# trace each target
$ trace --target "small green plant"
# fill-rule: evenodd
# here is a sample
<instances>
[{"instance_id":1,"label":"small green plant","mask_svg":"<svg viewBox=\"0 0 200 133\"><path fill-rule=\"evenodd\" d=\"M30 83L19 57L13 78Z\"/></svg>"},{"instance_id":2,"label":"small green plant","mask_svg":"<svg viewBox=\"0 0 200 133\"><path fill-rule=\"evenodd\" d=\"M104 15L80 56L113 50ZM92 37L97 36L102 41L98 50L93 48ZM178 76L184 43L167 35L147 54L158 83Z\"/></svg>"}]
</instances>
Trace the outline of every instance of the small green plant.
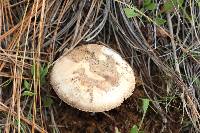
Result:
<instances>
[{"instance_id":1,"label":"small green plant","mask_svg":"<svg viewBox=\"0 0 200 133\"><path fill-rule=\"evenodd\" d=\"M140 120L139 128L137 125L133 125L133 127L131 129L131 133L142 133L145 131L140 131L140 129L146 114L149 107L150 100L148 99L142 99L142 106L143 114L141 122Z\"/></svg>"},{"instance_id":2,"label":"small green plant","mask_svg":"<svg viewBox=\"0 0 200 133\"><path fill-rule=\"evenodd\" d=\"M135 17L139 15L134 9L135 8L130 8L126 7L128 8L124 8L124 11L125 13L128 18L132 18Z\"/></svg>"},{"instance_id":3,"label":"small green plant","mask_svg":"<svg viewBox=\"0 0 200 133\"><path fill-rule=\"evenodd\" d=\"M144 0L144 8L148 10L155 10L157 6L157 4L150 0Z\"/></svg>"},{"instance_id":4,"label":"small green plant","mask_svg":"<svg viewBox=\"0 0 200 133\"><path fill-rule=\"evenodd\" d=\"M137 125L133 125L133 127L131 129L131 133L138 133L138 129Z\"/></svg>"},{"instance_id":5,"label":"small green plant","mask_svg":"<svg viewBox=\"0 0 200 133\"><path fill-rule=\"evenodd\" d=\"M48 64L47 66L43 65L44 66L40 67L40 79L41 85L45 84L46 81L45 78L48 73Z\"/></svg>"},{"instance_id":6,"label":"small green plant","mask_svg":"<svg viewBox=\"0 0 200 133\"><path fill-rule=\"evenodd\" d=\"M162 25L166 23L166 20L158 17L155 19L156 24L158 25Z\"/></svg>"},{"instance_id":7,"label":"small green plant","mask_svg":"<svg viewBox=\"0 0 200 133\"><path fill-rule=\"evenodd\" d=\"M30 91L25 91L21 94L24 96L35 96L33 95L37 94Z\"/></svg>"},{"instance_id":8,"label":"small green plant","mask_svg":"<svg viewBox=\"0 0 200 133\"><path fill-rule=\"evenodd\" d=\"M143 13L145 9L151 11L151 12L155 10L157 6L157 4L150 0L144 0L144 4L142 9L140 9L140 10L135 7L136 6L131 6L131 5L125 8L124 9L125 15L126 13L127 18L132 18L140 15L139 14L139 13ZM159 26L165 24L166 22L166 20L162 18L162 15L160 15L158 16L152 20L153 22L154 23L155 23Z\"/></svg>"},{"instance_id":9,"label":"small green plant","mask_svg":"<svg viewBox=\"0 0 200 133\"><path fill-rule=\"evenodd\" d=\"M24 80L24 84L22 85L24 85L24 89L29 90L30 90L31 85L30 84L27 80Z\"/></svg>"},{"instance_id":10,"label":"small green plant","mask_svg":"<svg viewBox=\"0 0 200 133\"><path fill-rule=\"evenodd\" d=\"M148 109L150 100L148 99L142 99L143 106L142 104L143 114L142 119L140 123L139 128L139 130L143 122L145 116Z\"/></svg>"},{"instance_id":11,"label":"small green plant","mask_svg":"<svg viewBox=\"0 0 200 133\"><path fill-rule=\"evenodd\" d=\"M17 119L16 118L14 122L16 126L19 125L20 125L20 132L22 133L26 133L28 128L27 129L27 125L26 125L22 122Z\"/></svg>"},{"instance_id":12,"label":"small green plant","mask_svg":"<svg viewBox=\"0 0 200 133\"><path fill-rule=\"evenodd\" d=\"M49 69L48 65L42 65L39 70L40 76L40 84L43 85L44 85L46 80L45 79L45 78L48 73L48 67ZM34 76L36 72L36 67L37 66L33 65L32 64L31 71L32 76Z\"/></svg>"},{"instance_id":13,"label":"small green plant","mask_svg":"<svg viewBox=\"0 0 200 133\"><path fill-rule=\"evenodd\" d=\"M182 6L184 2L183 0L169 0L165 2L163 7L164 9L164 11L169 12L173 10L173 9L179 7L177 6L181 7L182 7Z\"/></svg>"},{"instance_id":14,"label":"small green plant","mask_svg":"<svg viewBox=\"0 0 200 133\"><path fill-rule=\"evenodd\" d=\"M31 73L34 78L36 71L36 67L34 63L31 68Z\"/></svg>"},{"instance_id":15,"label":"small green plant","mask_svg":"<svg viewBox=\"0 0 200 133\"><path fill-rule=\"evenodd\" d=\"M139 10L134 6L130 5L130 7L128 7L124 8L124 11L126 15L128 18L132 18L138 16L139 16L139 14L137 10ZM144 7L139 11L142 12L143 12L144 9L149 10L151 11L156 9L157 6L158 5L150 0L144 0Z\"/></svg>"},{"instance_id":16,"label":"small green plant","mask_svg":"<svg viewBox=\"0 0 200 133\"><path fill-rule=\"evenodd\" d=\"M137 125L133 125L133 127L131 129L130 133L144 133L144 131L139 131L138 126Z\"/></svg>"},{"instance_id":17,"label":"small green plant","mask_svg":"<svg viewBox=\"0 0 200 133\"><path fill-rule=\"evenodd\" d=\"M46 79L45 79L48 73L48 70L49 66L44 64L45 65L42 65L39 69L40 83L41 86L45 84L46 83ZM53 103L53 99L50 97L44 96L46 97L42 98L43 103L44 107L50 107ZM33 77L34 77L37 71L37 67L34 65L32 65L31 69L31 73ZM31 92L27 93L31 95L35 93L29 93Z\"/></svg>"},{"instance_id":18,"label":"small green plant","mask_svg":"<svg viewBox=\"0 0 200 133\"><path fill-rule=\"evenodd\" d=\"M36 93L31 92L31 84L26 80L24 80L24 85L23 83L24 90L22 94L22 96L34 96Z\"/></svg>"}]
</instances>

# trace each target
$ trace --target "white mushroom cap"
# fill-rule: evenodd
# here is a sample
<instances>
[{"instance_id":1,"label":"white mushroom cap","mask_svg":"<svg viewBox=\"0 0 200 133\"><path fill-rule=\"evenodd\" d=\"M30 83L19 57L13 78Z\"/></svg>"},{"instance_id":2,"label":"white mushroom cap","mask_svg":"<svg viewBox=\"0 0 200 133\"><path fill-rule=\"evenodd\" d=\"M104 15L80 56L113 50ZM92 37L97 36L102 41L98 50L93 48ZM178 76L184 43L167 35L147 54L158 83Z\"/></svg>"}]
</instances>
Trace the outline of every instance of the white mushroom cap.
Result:
<instances>
[{"instance_id":1,"label":"white mushroom cap","mask_svg":"<svg viewBox=\"0 0 200 133\"><path fill-rule=\"evenodd\" d=\"M107 111L120 106L122 102L130 96L134 90L135 86L135 78L134 73L132 69L129 65L118 53L113 50L102 45L92 44L84 45L75 48L70 52L59 59L55 64L52 70L51 75L51 83L55 91L59 97L61 99L68 104L78 109L83 111L94 112L100 112Z\"/></svg>"}]
</instances>

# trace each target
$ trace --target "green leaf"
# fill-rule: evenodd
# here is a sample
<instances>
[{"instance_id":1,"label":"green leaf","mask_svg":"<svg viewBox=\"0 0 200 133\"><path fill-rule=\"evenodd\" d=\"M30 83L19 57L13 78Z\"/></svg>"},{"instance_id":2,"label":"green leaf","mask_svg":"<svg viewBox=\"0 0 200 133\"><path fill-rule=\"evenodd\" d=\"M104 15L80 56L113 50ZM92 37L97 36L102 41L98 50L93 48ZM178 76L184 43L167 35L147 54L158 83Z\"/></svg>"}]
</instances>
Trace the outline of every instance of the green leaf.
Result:
<instances>
[{"instance_id":1,"label":"green leaf","mask_svg":"<svg viewBox=\"0 0 200 133\"><path fill-rule=\"evenodd\" d=\"M127 17L130 18L140 15L136 12L135 11L133 8L124 8L124 11Z\"/></svg>"},{"instance_id":2,"label":"green leaf","mask_svg":"<svg viewBox=\"0 0 200 133\"><path fill-rule=\"evenodd\" d=\"M26 80L24 80L24 89L26 90L30 90L30 86L31 86L29 82Z\"/></svg>"},{"instance_id":3,"label":"green leaf","mask_svg":"<svg viewBox=\"0 0 200 133\"><path fill-rule=\"evenodd\" d=\"M166 20L161 18L156 18L155 20L156 24L161 25L166 23Z\"/></svg>"},{"instance_id":4,"label":"green leaf","mask_svg":"<svg viewBox=\"0 0 200 133\"><path fill-rule=\"evenodd\" d=\"M25 124L21 121L18 120L20 119L15 119L14 122L14 124L17 125L15 126L20 125L20 133L26 133L27 129L26 131L27 128ZM0 130L1 130L1 129L0 128Z\"/></svg>"},{"instance_id":5,"label":"green leaf","mask_svg":"<svg viewBox=\"0 0 200 133\"><path fill-rule=\"evenodd\" d=\"M137 125L133 125L133 127L131 129L131 133L138 133L138 129Z\"/></svg>"},{"instance_id":6,"label":"green leaf","mask_svg":"<svg viewBox=\"0 0 200 133\"><path fill-rule=\"evenodd\" d=\"M172 9L179 6L182 7L182 6L184 2L184 0L170 0L164 3L164 10L167 11L172 11Z\"/></svg>"},{"instance_id":7,"label":"green leaf","mask_svg":"<svg viewBox=\"0 0 200 133\"><path fill-rule=\"evenodd\" d=\"M179 5L181 8L184 2L184 0L177 0L178 5Z\"/></svg>"},{"instance_id":8,"label":"green leaf","mask_svg":"<svg viewBox=\"0 0 200 133\"><path fill-rule=\"evenodd\" d=\"M150 100L148 99L142 99L143 104L143 108L142 106L144 114L146 113L149 106L149 104Z\"/></svg>"},{"instance_id":9,"label":"green leaf","mask_svg":"<svg viewBox=\"0 0 200 133\"><path fill-rule=\"evenodd\" d=\"M48 71L48 66L44 67L41 67L40 72L40 77L43 78L47 75Z\"/></svg>"},{"instance_id":10,"label":"green leaf","mask_svg":"<svg viewBox=\"0 0 200 133\"><path fill-rule=\"evenodd\" d=\"M35 96L33 95L37 94L30 91L25 91L21 94L24 96Z\"/></svg>"},{"instance_id":11,"label":"green leaf","mask_svg":"<svg viewBox=\"0 0 200 133\"><path fill-rule=\"evenodd\" d=\"M171 11L172 11L172 10L174 7L173 2L170 0L166 2L165 2L163 7L165 11L168 11L166 12Z\"/></svg>"},{"instance_id":12,"label":"green leaf","mask_svg":"<svg viewBox=\"0 0 200 133\"><path fill-rule=\"evenodd\" d=\"M40 78L41 84L44 84L45 82L45 78L48 73L48 66L44 67L46 66L44 66L40 68Z\"/></svg>"},{"instance_id":13,"label":"green leaf","mask_svg":"<svg viewBox=\"0 0 200 133\"><path fill-rule=\"evenodd\" d=\"M50 107L53 103L53 99L49 97L46 97L43 99L44 107Z\"/></svg>"},{"instance_id":14,"label":"green leaf","mask_svg":"<svg viewBox=\"0 0 200 133\"><path fill-rule=\"evenodd\" d=\"M144 0L144 6L146 6L150 4L151 2L151 0Z\"/></svg>"},{"instance_id":15,"label":"green leaf","mask_svg":"<svg viewBox=\"0 0 200 133\"><path fill-rule=\"evenodd\" d=\"M35 71L36 73L35 68L36 68L34 64L33 64L31 68L31 73L33 77L34 75Z\"/></svg>"},{"instance_id":16,"label":"green leaf","mask_svg":"<svg viewBox=\"0 0 200 133\"><path fill-rule=\"evenodd\" d=\"M151 3L145 6L145 8L149 10L152 10L156 9L156 4L155 3Z\"/></svg>"},{"instance_id":17,"label":"green leaf","mask_svg":"<svg viewBox=\"0 0 200 133\"><path fill-rule=\"evenodd\" d=\"M45 82L45 77L48 73L48 66L49 65L40 67L40 80L41 84L44 84ZM32 64L31 71L32 76L34 76L34 75L36 72L36 67L37 66L33 65Z\"/></svg>"}]
</instances>

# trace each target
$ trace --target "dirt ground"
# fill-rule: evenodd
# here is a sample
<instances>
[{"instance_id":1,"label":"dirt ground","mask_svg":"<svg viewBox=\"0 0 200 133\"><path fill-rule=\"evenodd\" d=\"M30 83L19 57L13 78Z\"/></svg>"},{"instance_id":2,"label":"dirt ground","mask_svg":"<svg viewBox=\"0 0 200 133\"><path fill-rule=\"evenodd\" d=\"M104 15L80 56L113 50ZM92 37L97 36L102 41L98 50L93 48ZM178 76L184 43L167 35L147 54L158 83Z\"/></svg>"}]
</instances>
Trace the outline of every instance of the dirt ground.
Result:
<instances>
[{"instance_id":1,"label":"dirt ground","mask_svg":"<svg viewBox=\"0 0 200 133\"><path fill-rule=\"evenodd\" d=\"M57 126L62 133L107 133L115 133L117 129L122 133L126 133L130 132L132 126L134 125L138 125L141 120L142 116L141 103L142 105L141 100L144 96L144 91L143 93L142 87L137 87L133 93L131 97L124 101L124 103L120 106L119 107L107 112L101 113L90 113L81 111L70 106L62 102L62 103L56 105L57 110L59 110L56 114L54 111L55 119ZM179 132L181 126L180 125L176 123L175 119L178 120L180 119L178 118L173 117L174 121L169 123L171 124L165 125L166 128L162 127L164 126L158 114L150 108L144 120L141 131L143 131L146 133L158 133L162 130L160 129L163 128L163 132L169 133L167 132L171 131L174 133ZM49 125L49 127L54 127L54 125ZM57 102L61 101L58 99L55 100L59 100L55 102Z\"/></svg>"}]
</instances>

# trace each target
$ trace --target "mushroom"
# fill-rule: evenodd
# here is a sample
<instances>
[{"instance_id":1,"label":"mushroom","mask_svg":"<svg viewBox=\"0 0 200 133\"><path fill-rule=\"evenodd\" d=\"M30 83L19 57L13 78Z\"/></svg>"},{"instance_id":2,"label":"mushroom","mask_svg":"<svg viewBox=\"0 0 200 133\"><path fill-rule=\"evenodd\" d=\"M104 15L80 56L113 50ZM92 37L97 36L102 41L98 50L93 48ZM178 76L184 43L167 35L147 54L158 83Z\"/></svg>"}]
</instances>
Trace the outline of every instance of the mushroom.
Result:
<instances>
[{"instance_id":1,"label":"mushroom","mask_svg":"<svg viewBox=\"0 0 200 133\"><path fill-rule=\"evenodd\" d=\"M52 69L50 77L51 84L59 98L71 106L83 111L92 112L99 112L108 111L121 105L124 100L131 96L134 90L135 86L135 78L133 70L130 66L118 53L111 49L105 46L96 44L89 44L76 47L74 49L57 60Z\"/></svg>"}]
</instances>

